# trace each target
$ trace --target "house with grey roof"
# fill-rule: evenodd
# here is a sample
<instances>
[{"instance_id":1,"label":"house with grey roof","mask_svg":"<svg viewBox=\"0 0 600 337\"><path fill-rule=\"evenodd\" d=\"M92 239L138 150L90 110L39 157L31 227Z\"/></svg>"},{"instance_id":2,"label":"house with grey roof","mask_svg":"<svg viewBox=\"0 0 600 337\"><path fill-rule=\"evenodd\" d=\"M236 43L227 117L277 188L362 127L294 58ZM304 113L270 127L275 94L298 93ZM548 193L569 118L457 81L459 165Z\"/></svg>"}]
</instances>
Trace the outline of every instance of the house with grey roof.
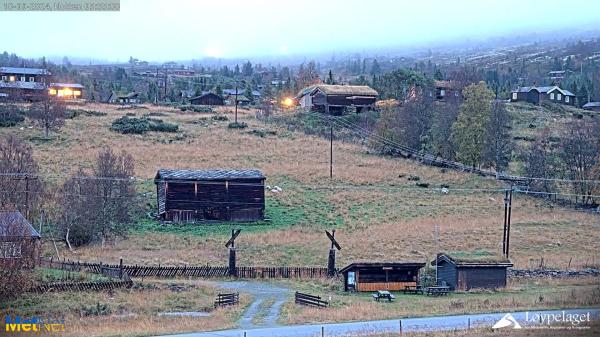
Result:
<instances>
[{"instance_id":1,"label":"house with grey roof","mask_svg":"<svg viewBox=\"0 0 600 337\"><path fill-rule=\"evenodd\" d=\"M589 102L584 105L583 104L583 109L591 111L600 111L600 102Z\"/></svg>"},{"instance_id":2,"label":"house with grey roof","mask_svg":"<svg viewBox=\"0 0 600 337\"><path fill-rule=\"evenodd\" d=\"M19 211L6 211L0 210L0 266L3 268L11 268L34 267L39 261L41 249L41 236Z\"/></svg>"},{"instance_id":3,"label":"house with grey roof","mask_svg":"<svg viewBox=\"0 0 600 337\"><path fill-rule=\"evenodd\" d=\"M4 67L0 67L0 93L6 94L12 100L37 100L46 94L47 82L49 82L50 72L45 69L35 68Z\"/></svg>"},{"instance_id":4,"label":"house with grey roof","mask_svg":"<svg viewBox=\"0 0 600 337\"><path fill-rule=\"evenodd\" d=\"M538 105L542 103L555 103L569 105L574 105L575 101L575 95L569 91L556 86L531 86L529 87L519 87L511 93L510 101L512 102L523 101Z\"/></svg>"}]
</instances>

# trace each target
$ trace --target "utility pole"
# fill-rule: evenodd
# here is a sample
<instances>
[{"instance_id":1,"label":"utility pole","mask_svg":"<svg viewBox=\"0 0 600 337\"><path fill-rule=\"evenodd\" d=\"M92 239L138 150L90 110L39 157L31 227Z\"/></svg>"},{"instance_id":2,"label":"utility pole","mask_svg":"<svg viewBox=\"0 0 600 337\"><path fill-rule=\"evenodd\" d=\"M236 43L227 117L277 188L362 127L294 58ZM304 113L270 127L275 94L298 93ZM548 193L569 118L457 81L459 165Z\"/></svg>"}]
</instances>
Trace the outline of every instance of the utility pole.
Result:
<instances>
[{"instance_id":1,"label":"utility pole","mask_svg":"<svg viewBox=\"0 0 600 337\"><path fill-rule=\"evenodd\" d=\"M164 97L166 103L167 95L167 90L168 74L168 70L165 66L164 70L165 69L164 86Z\"/></svg>"},{"instance_id":2,"label":"utility pole","mask_svg":"<svg viewBox=\"0 0 600 337\"><path fill-rule=\"evenodd\" d=\"M25 195L25 218L29 220L29 176L26 172L25 177L26 184Z\"/></svg>"},{"instance_id":3,"label":"utility pole","mask_svg":"<svg viewBox=\"0 0 600 337\"><path fill-rule=\"evenodd\" d=\"M330 122L330 179L332 179L333 175L333 153L333 126Z\"/></svg>"},{"instance_id":4,"label":"utility pole","mask_svg":"<svg viewBox=\"0 0 600 337\"><path fill-rule=\"evenodd\" d=\"M158 103L159 89L159 85L158 87L159 81L158 77L159 75L159 70L157 65L156 70L156 79L155 84L158 86L156 86L155 103Z\"/></svg>"},{"instance_id":5,"label":"utility pole","mask_svg":"<svg viewBox=\"0 0 600 337\"><path fill-rule=\"evenodd\" d=\"M236 125L238 121L237 116L238 100L237 102L238 90L238 83L236 80L235 85L235 100L234 98L235 104L235 115L234 120Z\"/></svg>"},{"instance_id":6,"label":"utility pole","mask_svg":"<svg viewBox=\"0 0 600 337\"><path fill-rule=\"evenodd\" d=\"M503 255L506 255L506 245L507 227L508 213L509 193L509 189L505 190L504 205L504 217L503 234L503 238L502 245L503 243L502 251Z\"/></svg>"},{"instance_id":7,"label":"utility pole","mask_svg":"<svg viewBox=\"0 0 600 337\"><path fill-rule=\"evenodd\" d=\"M506 258L509 258L509 249L510 237L511 217L512 201L513 187L511 183L509 195L508 212L507 226L506 243L506 250L505 255L506 253Z\"/></svg>"},{"instance_id":8,"label":"utility pole","mask_svg":"<svg viewBox=\"0 0 600 337\"><path fill-rule=\"evenodd\" d=\"M434 232L435 240L435 259L436 263L435 270L435 286L439 285L438 284L438 264L439 244L439 226L437 223L435 226L435 234Z\"/></svg>"}]
</instances>

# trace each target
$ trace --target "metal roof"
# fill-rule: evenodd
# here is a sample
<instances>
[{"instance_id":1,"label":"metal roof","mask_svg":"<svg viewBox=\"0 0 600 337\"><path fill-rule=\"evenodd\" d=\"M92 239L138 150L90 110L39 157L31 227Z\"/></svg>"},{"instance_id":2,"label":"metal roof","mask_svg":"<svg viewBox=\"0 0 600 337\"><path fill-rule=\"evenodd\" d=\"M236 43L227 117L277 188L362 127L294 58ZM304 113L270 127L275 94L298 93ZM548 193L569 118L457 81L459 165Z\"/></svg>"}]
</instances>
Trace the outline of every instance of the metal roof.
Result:
<instances>
[{"instance_id":1,"label":"metal roof","mask_svg":"<svg viewBox=\"0 0 600 337\"><path fill-rule=\"evenodd\" d=\"M589 102L584 105L583 106L584 110L585 108L600 107L600 102Z\"/></svg>"},{"instance_id":2,"label":"metal roof","mask_svg":"<svg viewBox=\"0 0 600 337\"><path fill-rule=\"evenodd\" d=\"M33 237L40 238L40 235L33 227L23 216L19 211L0 211L0 237Z\"/></svg>"},{"instance_id":3,"label":"metal roof","mask_svg":"<svg viewBox=\"0 0 600 337\"><path fill-rule=\"evenodd\" d=\"M17 74L39 75L51 75L51 74L48 70L39 68L32 68L10 67L0 67L0 73Z\"/></svg>"},{"instance_id":4,"label":"metal roof","mask_svg":"<svg viewBox=\"0 0 600 337\"><path fill-rule=\"evenodd\" d=\"M83 88L85 87L81 84L77 83L50 83L49 87L59 87L78 88Z\"/></svg>"},{"instance_id":5,"label":"metal roof","mask_svg":"<svg viewBox=\"0 0 600 337\"><path fill-rule=\"evenodd\" d=\"M0 88L24 89L39 90L45 90L46 88L45 84L40 82L28 82L16 81L14 82L0 81Z\"/></svg>"},{"instance_id":6,"label":"metal roof","mask_svg":"<svg viewBox=\"0 0 600 337\"><path fill-rule=\"evenodd\" d=\"M261 171L256 169L217 169L195 170L183 170L163 169L159 169L155 177L155 182L163 180L222 180L245 179L264 179L265 177Z\"/></svg>"}]
</instances>

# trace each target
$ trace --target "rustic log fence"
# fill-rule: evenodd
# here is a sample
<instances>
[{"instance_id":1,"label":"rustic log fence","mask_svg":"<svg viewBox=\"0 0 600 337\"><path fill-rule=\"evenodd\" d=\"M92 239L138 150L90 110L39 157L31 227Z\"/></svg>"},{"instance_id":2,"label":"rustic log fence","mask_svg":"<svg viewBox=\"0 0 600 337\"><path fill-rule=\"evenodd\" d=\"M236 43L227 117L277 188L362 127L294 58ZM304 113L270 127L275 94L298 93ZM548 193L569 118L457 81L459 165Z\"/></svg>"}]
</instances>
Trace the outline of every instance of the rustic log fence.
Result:
<instances>
[{"instance_id":1,"label":"rustic log fence","mask_svg":"<svg viewBox=\"0 0 600 337\"><path fill-rule=\"evenodd\" d=\"M328 307L330 303L327 301L322 300L320 296L317 296L299 292L295 292L295 303L298 304L310 306L321 307Z\"/></svg>"},{"instance_id":2,"label":"rustic log fence","mask_svg":"<svg viewBox=\"0 0 600 337\"><path fill-rule=\"evenodd\" d=\"M239 303L239 292L235 292L237 293L219 293L214 303L214 307L216 308L221 306L225 306L234 305Z\"/></svg>"},{"instance_id":3,"label":"rustic log fence","mask_svg":"<svg viewBox=\"0 0 600 337\"><path fill-rule=\"evenodd\" d=\"M236 267L235 274L230 273L229 267L225 266L212 266L208 265L196 266L162 266L126 265L122 263L113 265L99 263L77 262L64 260L60 261L52 260L44 260L42 265L47 267L72 271L86 271L107 276L115 275L121 272L129 277L157 277L161 278L184 277L227 277L233 275L238 278L256 279L265 278L297 278L301 279L318 278L324 278L328 277L328 271L326 267L289 267L285 266L275 267Z\"/></svg>"}]
</instances>

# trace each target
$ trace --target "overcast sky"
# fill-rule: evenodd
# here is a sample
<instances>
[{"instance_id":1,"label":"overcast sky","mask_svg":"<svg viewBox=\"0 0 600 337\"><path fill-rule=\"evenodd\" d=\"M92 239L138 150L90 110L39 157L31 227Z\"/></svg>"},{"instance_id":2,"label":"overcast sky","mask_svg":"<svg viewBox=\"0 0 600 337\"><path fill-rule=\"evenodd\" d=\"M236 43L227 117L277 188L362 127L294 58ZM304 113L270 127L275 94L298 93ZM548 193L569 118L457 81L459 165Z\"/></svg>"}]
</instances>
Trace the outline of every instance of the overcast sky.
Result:
<instances>
[{"instance_id":1,"label":"overcast sky","mask_svg":"<svg viewBox=\"0 0 600 337\"><path fill-rule=\"evenodd\" d=\"M428 43L502 36L562 29L600 28L600 1L590 0L500 0L440 0L293 0L121 0L121 12L0 12L3 30L0 34L0 48L26 57L55 56L65 55L123 62L131 56L150 61L197 59L206 56L225 58L289 55L306 55L339 51L367 51L371 48L394 47L420 47Z\"/></svg>"}]
</instances>

